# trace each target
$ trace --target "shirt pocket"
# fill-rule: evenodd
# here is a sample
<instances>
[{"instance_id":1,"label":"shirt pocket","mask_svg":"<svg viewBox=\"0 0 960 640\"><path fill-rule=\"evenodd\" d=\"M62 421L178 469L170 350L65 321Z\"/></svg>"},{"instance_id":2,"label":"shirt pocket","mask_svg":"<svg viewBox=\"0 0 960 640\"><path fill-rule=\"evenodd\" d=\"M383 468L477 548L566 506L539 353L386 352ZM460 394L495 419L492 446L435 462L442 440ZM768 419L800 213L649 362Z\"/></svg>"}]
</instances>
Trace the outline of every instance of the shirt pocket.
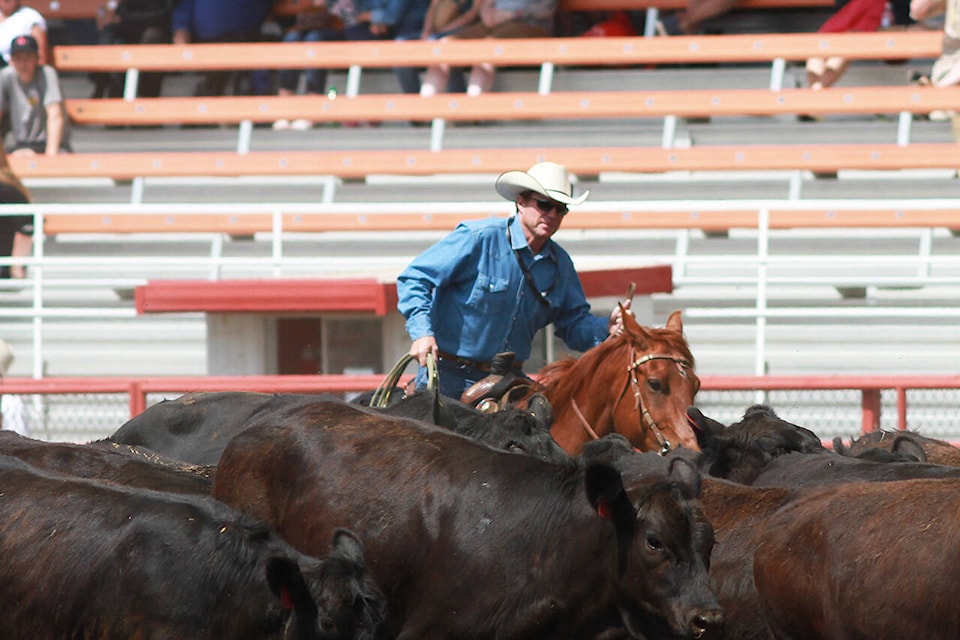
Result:
<instances>
[{"instance_id":1,"label":"shirt pocket","mask_svg":"<svg viewBox=\"0 0 960 640\"><path fill-rule=\"evenodd\" d=\"M468 307L472 308L485 315L494 315L504 312L514 300L509 287L510 283L509 279L486 274L479 273L469 297L466 303Z\"/></svg>"}]
</instances>

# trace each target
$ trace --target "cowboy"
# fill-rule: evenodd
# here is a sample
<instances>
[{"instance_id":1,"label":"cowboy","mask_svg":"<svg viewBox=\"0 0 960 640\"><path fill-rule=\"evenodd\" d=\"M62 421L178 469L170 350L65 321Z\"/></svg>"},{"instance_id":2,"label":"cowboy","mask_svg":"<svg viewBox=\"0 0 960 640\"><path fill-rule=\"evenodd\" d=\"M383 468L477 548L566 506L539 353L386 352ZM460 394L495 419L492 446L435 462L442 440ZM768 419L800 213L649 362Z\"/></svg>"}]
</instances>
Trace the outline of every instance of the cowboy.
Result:
<instances>
[{"instance_id":1,"label":"cowboy","mask_svg":"<svg viewBox=\"0 0 960 640\"><path fill-rule=\"evenodd\" d=\"M523 361L528 360L536 331L552 323L558 336L572 349L584 352L623 328L619 305L607 319L593 315L569 254L551 239L568 213L568 205L579 205L587 199L589 191L574 197L570 176L563 165L542 161L526 171L507 171L497 178L495 191L515 205L515 215L508 218L491 218L463 222L450 234L420 254L398 277L398 309L406 319L406 329L413 342L408 353L421 364L416 380L418 390L427 387L426 356L430 352L437 361L441 394L459 399L463 391L490 373L491 362L498 353L514 352L513 369L521 371Z\"/></svg>"}]
</instances>

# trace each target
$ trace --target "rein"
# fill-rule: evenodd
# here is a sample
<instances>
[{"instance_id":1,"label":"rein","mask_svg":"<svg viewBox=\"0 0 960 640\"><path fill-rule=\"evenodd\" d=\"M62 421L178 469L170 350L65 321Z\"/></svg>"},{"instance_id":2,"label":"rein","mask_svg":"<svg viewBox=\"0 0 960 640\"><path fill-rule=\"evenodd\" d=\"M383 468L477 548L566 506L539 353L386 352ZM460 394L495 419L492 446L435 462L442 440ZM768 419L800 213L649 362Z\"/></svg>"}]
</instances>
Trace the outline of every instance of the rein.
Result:
<instances>
[{"instance_id":1,"label":"rein","mask_svg":"<svg viewBox=\"0 0 960 640\"><path fill-rule=\"evenodd\" d=\"M632 385L636 402L635 407L638 413L639 429L641 434L645 432L645 426L653 432L660 446L658 455L664 455L672 449L671 443L663 434L647 408L643 405L638 372L639 368L644 364L653 360L669 360L677 364L681 371L682 375L686 376L686 371L690 366L690 362L677 356L665 354L648 354L635 359L636 352L631 345L628 367L627 365L628 379L614 406L617 406L628 388ZM581 411L575 399L571 397L571 406L581 425L591 438L595 440L599 439L597 432L592 428Z\"/></svg>"},{"instance_id":2,"label":"rein","mask_svg":"<svg viewBox=\"0 0 960 640\"><path fill-rule=\"evenodd\" d=\"M638 371L641 366L647 362L654 360L668 360L677 364L682 374L686 378L686 370L690 365L689 361L673 355L648 354L636 359L636 353L631 345L630 362L627 367L628 375L628 386L632 385L635 398L635 408L638 413L639 430L642 434L645 430L645 424L654 434L660 446L659 454L664 455L670 451L672 447L671 443L664 435L647 408L643 404ZM621 394L621 399L626 390L626 386Z\"/></svg>"}]
</instances>

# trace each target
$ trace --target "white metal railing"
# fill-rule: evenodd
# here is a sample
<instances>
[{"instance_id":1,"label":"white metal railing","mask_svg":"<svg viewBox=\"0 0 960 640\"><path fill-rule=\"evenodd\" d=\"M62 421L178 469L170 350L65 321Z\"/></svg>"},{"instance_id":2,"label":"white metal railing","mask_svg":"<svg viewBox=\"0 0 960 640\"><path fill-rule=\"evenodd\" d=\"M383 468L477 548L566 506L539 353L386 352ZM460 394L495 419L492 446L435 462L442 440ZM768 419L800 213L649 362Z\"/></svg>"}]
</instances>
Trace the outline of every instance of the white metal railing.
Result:
<instances>
[{"instance_id":1,"label":"white metal railing","mask_svg":"<svg viewBox=\"0 0 960 640\"><path fill-rule=\"evenodd\" d=\"M770 305L787 290L808 287L960 287L960 253L935 253L932 238L950 236L946 228L881 226L857 229L771 230L767 213L772 209L891 210L958 210L956 201L943 199L895 200L846 200L634 201L592 201L578 207L576 215L585 219L593 212L619 211L639 221L630 231L605 229L563 230L561 240L591 233L609 243L610 251L590 259L574 254L581 269L585 261L609 268L657 263L672 264L676 292L691 288L721 291L730 287L749 290L752 303L728 306L706 302L684 309L688 318L753 319L755 326L755 375L762 375L766 359L767 321L772 318L960 318L960 298L956 304L883 306L864 303L841 307L819 303ZM131 303L79 305L62 303L64 291L128 291L161 273L167 278L215 279L237 277L234 272L253 278L367 276L390 280L412 256L385 256L376 238L388 243L398 234L362 232L338 236L338 242L356 242L356 252L341 256L299 255L289 249L298 243L324 235L284 230L283 214L298 213L327 216L363 213L424 214L457 211L465 220L504 210L501 202L440 203L284 204L220 203L216 204L82 205L56 204L0 205L0 216L29 213L35 216L36 238L44 237L44 216L49 215L189 213L193 214L272 215L272 230L256 237L261 255L225 256L222 233L193 233L211 244L203 254L184 255L179 243L169 242L170 252L159 255L88 255L70 249L86 240L110 240L127 251L137 248L144 238L127 234L92 234L59 239L55 256L48 253L44 242L34 242L34 255L21 259L0 256L0 264L27 264L30 278L20 281L0 281L0 293L19 293L18 304L0 304L0 321L29 318L33 323L34 377L42 377L44 320L54 318L131 318L137 314ZM694 225L671 229L643 227L643 213L670 211L757 211L755 225L733 229L751 239L751 251L698 256L691 247L691 236L700 232ZM912 240L909 251L829 255L812 248L807 254L779 254L771 249L771 241L786 238L816 238L819 233L825 238L847 235L889 237ZM624 245L633 237L672 237L671 251L635 257ZM428 235L439 236L443 230L431 229Z\"/></svg>"}]
</instances>

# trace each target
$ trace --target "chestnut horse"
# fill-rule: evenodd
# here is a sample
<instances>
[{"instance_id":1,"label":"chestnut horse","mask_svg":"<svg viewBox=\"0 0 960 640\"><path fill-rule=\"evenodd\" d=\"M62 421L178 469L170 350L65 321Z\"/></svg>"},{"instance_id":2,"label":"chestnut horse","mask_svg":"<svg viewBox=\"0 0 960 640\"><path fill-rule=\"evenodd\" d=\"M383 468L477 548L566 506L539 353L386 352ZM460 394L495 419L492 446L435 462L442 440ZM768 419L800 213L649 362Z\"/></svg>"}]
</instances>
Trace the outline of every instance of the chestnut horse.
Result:
<instances>
[{"instance_id":1,"label":"chestnut horse","mask_svg":"<svg viewBox=\"0 0 960 640\"><path fill-rule=\"evenodd\" d=\"M664 453L681 445L699 452L696 436L687 416L687 411L700 387L700 381L694 371L694 359L682 331L681 311L671 313L665 328L641 327L631 315L624 313L624 331L586 352L576 359L570 358L549 364L538 372L536 377L553 408L554 420L550 433L562 448L572 455L578 454L585 443L613 432L623 434L638 450Z\"/></svg>"}]
</instances>

